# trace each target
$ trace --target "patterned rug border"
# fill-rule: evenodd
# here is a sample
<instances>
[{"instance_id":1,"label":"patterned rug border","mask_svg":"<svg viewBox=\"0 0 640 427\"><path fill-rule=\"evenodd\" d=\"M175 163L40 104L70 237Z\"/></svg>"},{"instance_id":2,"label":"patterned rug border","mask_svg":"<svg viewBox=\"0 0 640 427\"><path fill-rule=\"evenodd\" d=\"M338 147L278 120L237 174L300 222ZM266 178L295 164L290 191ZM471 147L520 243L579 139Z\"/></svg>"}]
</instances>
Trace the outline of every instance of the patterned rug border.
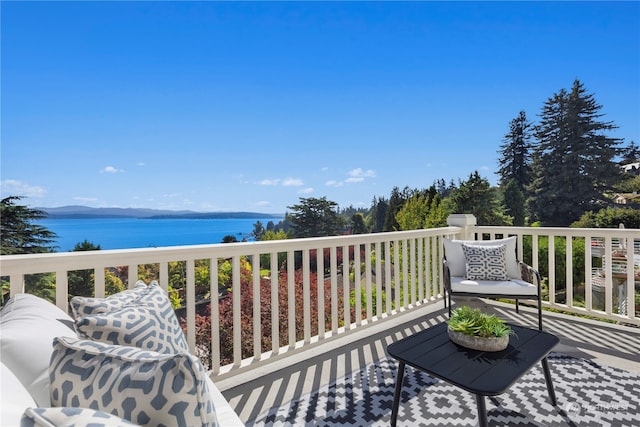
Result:
<instances>
[{"instance_id":1,"label":"patterned rug border","mask_svg":"<svg viewBox=\"0 0 640 427\"><path fill-rule=\"evenodd\" d=\"M594 425L637 426L640 416L640 375L634 373L552 351L548 358L558 405L554 407L550 403L540 363L522 377L508 392L496 397L486 398L489 425L530 426L564 425L569 426ZM247 427L294 426L389 426L398 362L387 357L337 380L333 383L276 408L272 408L246 424ZM407 366L398 417L398 426L446 426L477 425L476 401L473 394Z\"/></svg>"}]
</instances>

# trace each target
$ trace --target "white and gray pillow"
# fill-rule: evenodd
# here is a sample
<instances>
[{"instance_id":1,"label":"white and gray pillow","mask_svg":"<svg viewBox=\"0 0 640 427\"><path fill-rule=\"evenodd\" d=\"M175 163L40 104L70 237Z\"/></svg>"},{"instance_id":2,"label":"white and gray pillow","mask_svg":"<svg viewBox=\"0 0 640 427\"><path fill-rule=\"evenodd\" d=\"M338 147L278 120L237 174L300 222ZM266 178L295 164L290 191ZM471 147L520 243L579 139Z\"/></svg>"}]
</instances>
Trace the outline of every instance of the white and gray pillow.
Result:
<instances>
[{"instance_id":1,"label":"white and gray pillow","mask_svg":"<svg viewBox=\"0 0 640 427\"><path fill-rule=\"evenodd\" d=\"M111 345L95 341L70 338L56 338L54 342L50 368L49 367L51 404L58 407L83 407L108 413L143 426L173 426L177 427L198 426L208 427L217 426L216 414L206 379L206 373L198 358L187 353L167 354L143 350L128 346Z\"/></svg>"},{"instance_id":2,"label":"white and gray pillow","mask_svg":"<svg viewBox=\"0 0 640 427\"><path fill-rule=\"evenodd\" d=\"M47 408L27 408L21 420L20 427L80 427L84 426L99 427L129 427L137 425L119 417L100 411L91 409L70 407L49 407Z\"/></svg>"},{"instance_id":3,"label":"white and gray pillow","mask_svg":"<svg viewBox=\"0 0 640 427\"><path fill-rule=\"evenodd\" d=\"M465 257L466 270L465 273L465 278L469 280L480 280L499 281L510 280L507 273L506 256L506 245L488 246L480 246L463 244L462 247Z\"/></svg>"},{"instance_id":4,"label":"white and gray pillow","mask_svg":"<svg viewBox=\"0 0 640 427\"><path fill-rule=\"evenodd\" d=\"M148 287L143 282L139 282L134 289L128 290L106 298L73 297L71 303L72 309L75 315L75 327L79 337L116 345L128 345L151 351L166 353L189 352L187 342L177 317L165 291L154 281Z\"/></svg>"},{"instance_id":5,"label":"white and gray pillow","mask_svg":"<svg viewBox=\"0 0 640 427\"><path fill-rule=\"evenodd\" d=\"M476 246L491 246L506 245L506 256L507 272L510 279L517 279L521 278L520 270L516 254L516 250L517 236L512 236L504 239L486 240L459 240L443 239L443 244L445 251L447 261L451 276L460 277L464 277L466 270L466 261L462 246L464 244Z\"/></svg>"}]
</instances>

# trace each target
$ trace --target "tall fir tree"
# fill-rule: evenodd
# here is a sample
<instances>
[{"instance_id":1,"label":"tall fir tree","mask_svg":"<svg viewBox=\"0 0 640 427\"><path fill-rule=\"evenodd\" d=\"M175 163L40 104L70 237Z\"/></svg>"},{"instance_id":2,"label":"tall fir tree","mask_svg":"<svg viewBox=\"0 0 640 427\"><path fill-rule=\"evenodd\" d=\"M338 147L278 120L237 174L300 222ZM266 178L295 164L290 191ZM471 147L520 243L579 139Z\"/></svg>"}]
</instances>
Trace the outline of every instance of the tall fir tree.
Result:
<instances>
[{"instance_id":1,"label":"tall fir tree","mask_svg":"<svg viewBox=\"0 0 640 427\"><path fill-rule=\"evenodd\" d=\"M450 198L454 205L454 213L470 213L476 216L478 225L504 225L509 222L502 213L497 196L496 189L491 187L489 181L479 175L478 171L474 171L469 177L467 181L461 182L458 188L453 191Z\"/></svg>"},{"instance_id":2,"label":"tall fir tree","mask_svg":"<svg viewBox=\"0 0 640 427\"><path fill-rule=\"evenodd\" d=\"M525 196L514 179L508 181L505 185L501 186L502 194L502 204L504 213L512 218L513 224L515 226L524 226L526 218L526 208L525 210L526 203Z\"/></svg>"},{"instance_id":3,"label":"tall fir tree","mask_svg":"<svg viewBox=\"0 0 640 427\"><path fill-rule=\"evenodd\" d=\"M541 112L541 120L536 132L537 142L533 156L533 179L529 189L528 206L532 219L548 226L568 226L584 213L606 206L605 192L621 179L620 169L614 161L621 140L607 136L606 132L617 128L612 122L602 121L601 105L597 103L593 95L587 93L583 85L579 80L575 80L571 91L561 90L546 101Z\"/></svg>"},{"instance_id":4,"label":"tall fir tree","mask_svg":"<svg viewBox=\"0 0 640 427\"><path fill-rule=\"evenodd\" d=\"M498 174L500 176L499 183L501 187L512 181L523 194L526 194L526 189L530 182L531 176L531 166L532 158L531 151L532 147L531 142L533 135L533 124L528 120L525 111L520 111L519 115L510 122L510 127L509 131L505 136L499 151L501 156L498 160L499 165Z\"/></svg>"},{"instance_id":5,"label":"tall fir tree","mask_svg":"<svg viewBox=\"0 0 640 427\"><path fill-rule=\"evenodd\" d=\"M637 146L633 140L621 152L622 161L620 163L625 164L631 163L640 162L640 147Z\"/></svg>"}]
</instances>

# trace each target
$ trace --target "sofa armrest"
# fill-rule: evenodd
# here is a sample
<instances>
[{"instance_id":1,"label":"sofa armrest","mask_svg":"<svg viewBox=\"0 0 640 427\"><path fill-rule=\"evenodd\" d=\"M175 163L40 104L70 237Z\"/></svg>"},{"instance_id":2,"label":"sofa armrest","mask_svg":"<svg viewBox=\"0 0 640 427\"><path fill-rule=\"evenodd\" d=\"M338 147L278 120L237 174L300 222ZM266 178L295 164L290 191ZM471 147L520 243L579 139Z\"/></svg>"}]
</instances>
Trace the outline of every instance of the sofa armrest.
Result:
<instances>
[{"instance_id":1,"label":"sofa armrest","mask_svg":"<svg viewBox=\"0 0 640 427\"><path fill-rule=\"evenodd\" d=\"M234 410L209 376L206 376L207 385L208 385L215 410L218 426L223 427L244 427L244 423L240 419Z\"/></svg>"}]
</instances>

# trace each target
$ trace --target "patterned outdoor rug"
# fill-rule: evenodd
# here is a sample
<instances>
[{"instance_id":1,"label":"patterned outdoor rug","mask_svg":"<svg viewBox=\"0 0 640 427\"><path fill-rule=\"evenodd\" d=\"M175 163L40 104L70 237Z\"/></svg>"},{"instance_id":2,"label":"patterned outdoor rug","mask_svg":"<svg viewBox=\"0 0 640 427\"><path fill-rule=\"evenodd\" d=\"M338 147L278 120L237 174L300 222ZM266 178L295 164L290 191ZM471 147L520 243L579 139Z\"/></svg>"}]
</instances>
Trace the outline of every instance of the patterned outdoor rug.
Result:
<instances>
[{"instance_id":1,"label":"patterned outdoor rug","mask_svg":"<svg viewBox=\"0 0 640 427\"><path fill-rule=\"evenodd\" d=\"M486 398L489 424L493 426L636 426L640 425L640 375L553 352L548 358L558 404L555 408L550 403L542 369L539 364L521 378L508 392L493 398ZM389 426L398 363L392 359L383 359L313 393L262 414L250 426ZM398 426L456 426L477 425L476 401L472 394L407 366L398 417Z\"/></svg>"}]
</instances>

